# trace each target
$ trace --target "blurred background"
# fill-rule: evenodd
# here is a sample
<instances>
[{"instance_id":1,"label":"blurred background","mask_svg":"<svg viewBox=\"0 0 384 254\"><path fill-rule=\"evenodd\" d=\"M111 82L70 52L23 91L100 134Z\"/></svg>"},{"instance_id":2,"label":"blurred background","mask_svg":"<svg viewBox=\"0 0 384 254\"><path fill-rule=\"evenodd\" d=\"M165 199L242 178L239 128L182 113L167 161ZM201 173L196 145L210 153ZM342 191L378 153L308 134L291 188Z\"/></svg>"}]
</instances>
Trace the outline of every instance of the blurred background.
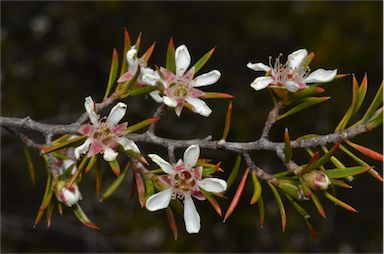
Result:
<instances>
[{"instance_id":1,"label":"blurred background","mask_svg":"<svg viewBox=\"0 0 384 254\"><path fill-rule=\"evenodd\" d=\"M267 91L256 92L248 86L258 74L246 68L247 62L267 62L270 55L284 54L283 59L294 50L305 48L316 53L312 68L338 69L339 73L355 73L359 81L368 72L369 88L364 109L373 97L383 78L383 2L128 2L9 2L1 1L1 115L17 117L30 116L34 119L49 123L71 123L82 113L84 97L91 95L98 101L102 99L106 87L112 50L115 46L121 53L123 42L123 28L127 27L133 40L143 31L142 52L156 40L156 48L149 65L165 65L165 54L169 37L173 37L176 46L186 43L194 62L213 47L217 47L214 55L201 72L217 69L223 73L220 82L203 90L228 92L235 96L232 124L229 140L247 141L259 138L263 125L272 103ZM266 222L262 230L259 225L257 207L248 205L253 186L248 185L237 209L224 225L207 202L195 202L202 219L202 231L197 235L186 234L181 216L176 216L179 227L179 239L175 241L168 227L164 211L152 213L140 208L136 197L130 200L131 175L112 198L100 204L94 192L94 172L84 179L80 187L84 198L81 204L91 220L101 227L100 231L89 230L76 220L68 208L61 217L54 212L52 227L46 228L44 220L36 229L32 227L44 190L46 176L41 160L35 150L33 154L38 170L36 188L31 185L20 142L1 130L1 252L8 252L383 252L383 186L369 175L357 176L353 182L353 190L339 190L338 196L359 210L359 214L352 214L324 200L328 219L322 219L311 206L305 206L312 214L312 222L319 234L319 241L313 241L301 219L285 200L288 217L287 231L282 234L278 211L269 189L265 188L263 194L267 211ZM284 128L288 126L292 139L308 133L324 134L333 131L347 109L351 100L351 78L345 78L326 85L326 94L333 98L319 107L308 109L276 125L271 132L272 140L281 141ZM179 119L172 111L158 124L158 133L164 136L184 139L211 135L215 138L221 137L228 101L211 99L208 103L214 111L209 119L184 111ZM135 123L151 116L158 105L150 99L143 97L128 99L128 122ZM251 154L257 165L272 173L285 170L273 153L260 151ZM223 162L222 167L227 171L216 176L226 179L235 160L235 154L202 150L203 157ZM360 136L355 141L382 152L382 131L380 128ZM143 153L154 152L167 156L162 148L139 144ZM309 159L304 151L299 151L294 156L300 164ZM113 174L106 169L104 188L113 181ZM382 164L366 159L382 173ZM338 152L346 165L355 164ZM30 132L37 142L43 142L42 137ZM230 202L222 200L224 211ZM232 198L235 187L227 195Z\"/></svg>"}]
</instances>

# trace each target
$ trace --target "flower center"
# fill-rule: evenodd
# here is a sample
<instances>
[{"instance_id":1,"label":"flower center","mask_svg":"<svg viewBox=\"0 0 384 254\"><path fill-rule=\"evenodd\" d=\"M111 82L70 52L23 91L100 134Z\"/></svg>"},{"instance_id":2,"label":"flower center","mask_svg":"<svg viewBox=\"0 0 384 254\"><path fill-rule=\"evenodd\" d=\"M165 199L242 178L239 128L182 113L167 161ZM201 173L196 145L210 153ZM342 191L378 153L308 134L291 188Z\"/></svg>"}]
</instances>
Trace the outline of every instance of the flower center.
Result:
<instances>
[{"instance_id":1,"label":"flower center","mask_svg":"<svg viewBox=\"0 0 384 254\"><path fill-rule=\"evenodd\" d=\"M189 89L187 85L184 83L180 83L182 82L178 83L174 86L171 88L173 88L172 91L173 96L179 98L183 98L187 97L189 93Z\"/></svg>"},{"instance_id":2,"label":"flower center","mask_svg":"<svg viewBox=\"0 0 384 254\"><path fill-rule=\"evenodd\" d=\"M172 180L172 185L174 188L174 198L176 198L183 199L185 195L189 193L194 190L197 186L197 182L195 178L191 173L189 170L187 170L178 172L174 176Z\"/></svg>"},{"instance_id":3,"label":"flower center","mask_svg":"<svg viewBox=\"0 0 384 254\"><path fill-rule=\"evenodd\" d=\"M94 139L100 142L105 145L107 145L113 141L115 137L117 137L121 135L117 135L105 122L100 122L100 127L96 129L93 135L93 139Z\"/></svg>"}]
</instances>

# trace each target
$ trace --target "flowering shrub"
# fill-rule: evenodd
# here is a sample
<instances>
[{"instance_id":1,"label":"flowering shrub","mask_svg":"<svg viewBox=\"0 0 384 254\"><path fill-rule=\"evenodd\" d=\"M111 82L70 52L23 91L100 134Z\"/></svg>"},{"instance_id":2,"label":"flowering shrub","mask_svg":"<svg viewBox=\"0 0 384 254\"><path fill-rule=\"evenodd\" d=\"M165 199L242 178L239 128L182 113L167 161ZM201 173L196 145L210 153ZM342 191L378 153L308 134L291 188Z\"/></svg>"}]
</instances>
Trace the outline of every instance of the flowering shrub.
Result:
<instances>
[{"instance_id":1,"label":"flowering shrub","mask_svg":"<svg viewBox=\"0 0 384 254\"><path fill-rule=\"evenodd\" d=\"M203 92L200 87L216 84L222 75L218 70L195 76L214 53L214 49L210 50L191 67L191 57L185 44L175 48L172 38L168 46L165 67L150 67L148 62L154 49L154 44L139 57L141 35L132 46L129 35L125 30L123 58L119 76L118 71L119 61L116 49L113 53L108 84L102 101L96 104L90 96L85 98L85 112L76 122L66 125L52 125L39 123L28 118L24 119L1 117L1 125L9 130L23 142L32 182L35 178L33 163L29 154L30 147L41 151L48 173L45 192L35 220L37 226L45 213L49 226L54 205L58 205L60 214L64 205L73 211L76 217L85 225L95 229L99 229L86 215L79 204L87 200L80 192L82 179L92 170L96 170L96 194L103 200L109 198L124 181L128 171L132 171L140 205L150 211L165 210L171 230L176 238L178 232L174 212L182 213L187 233L199 233L201 220L193 199L209 202L220 217L224 214L218 200L227 196L230 200L224 216L224 222L232 215L244 194L245 183L252 182L253 188L250 204L259 206L260 223L264 224L265 210L262 195L266 186L272 192L280 212L282 229L285 230L287 219L283 199L291 205L303 219L311 234L315 238L316 232L310 222L310 217L304 206L314 205L320 216L325 217L325 211L319 200L320 195L343 208L356 213L354 208L336 197L334 189L339 188L351 188L350 183L355 175L367 173L382 183L382 176L360 156L383 162L383 155L362 145L351 142L352 138L382 125L383 109L382 102L383 84L360 119L355 120L365 99L368 86L367 75L360 83L352 76L353 96L349 108L333 132L326 135L307 134L291 140L288 129L281 135L281 142L269 140L269 133L274 124L280 120L327 101L330 97L320 96L326 90L319 85L350 75L337 74L337 70L320 69L310 72L309 65L315 54L299 48L288 56L286 63L282 64L279 56L272 66L272 58L268 66L262 63L248 63L247 67L253 70L266 72L264 76L258 77L249 85L256 90L269 89L274 103L259 139L248 142L227 141L231 123L232 103L229 103L222 137L216 140L211 138L186 140L179 140L161 137L156 134L156 124L170 108L179 117L184 108L207 118L213 112L203 100L208 99L232 99L232 95L222 92ZM148 94L160 105L153 117L128 126L127 122L119 123L125 116L130 97ZM258 167L249 152L257 150L273 151L284 166L279 173L271 174L269 170ZM221 168L221 162L213 162L209 159L200 158L200 148L229 151L237 155L236 164L231 168ZM100 177L102 168L98 162L102 156L117 178L101 194ZM148 143L166 148L168 152L168 161L158 155L142 153L137 144ZM23 128L40 131L46 138L46 144L38 144L22 133ZM309 155L308 161L297 161L293 159L293 151L305 148ZM183 159L176 161L174 149L185 148ZM232 187L239 175L240 179L233 197L227 195L227 191ZM114 105L106 118L99 115L101 110ZM347 156L356 164L347 167L341 154ZM223 180L220 171L229 171L229 179ZM153 162L148 164L148 157Z\"/></svg>"}]
</instances>

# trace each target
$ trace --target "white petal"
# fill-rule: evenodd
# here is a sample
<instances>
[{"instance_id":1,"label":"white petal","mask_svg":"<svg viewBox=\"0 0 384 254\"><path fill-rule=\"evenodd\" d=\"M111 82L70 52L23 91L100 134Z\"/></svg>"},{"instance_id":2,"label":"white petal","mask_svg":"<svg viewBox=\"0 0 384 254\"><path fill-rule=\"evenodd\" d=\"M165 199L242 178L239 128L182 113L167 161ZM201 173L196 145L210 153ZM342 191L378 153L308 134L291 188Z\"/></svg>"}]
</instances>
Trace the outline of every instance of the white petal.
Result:
<instances>
[{"instance_id":1,"label":"white petal","mask_svg":"<svg viewBox=\"0 0 384 254\"><path fill-rule=\"evenodd\" d=\"M285 87L288 91L293 92L295 92L299 90L300 86L296 83L293 81L289 80L285 82Z\"/></svg>"},{"instance_id":2,"label":"white petal","mask_svg":"<svg viewBox=\"0 0 384 254\"><path fill-rule=\"evenodd\" d=\"M112 108L106 122L114 126L115 124L116 126L119 122L124 116L126 112L127 105L121 102L119 102Z\"/></svg>"},{"instance_id":3,"label":"white petal","mask_svg":"<svg viewBox=\"0 0 384 254\"><path fill-rule=\"evenodd\" d=\"M156 82L160 81L161 79L158 73L155 71L149 68L143 68L141 72L142 74L142 79L143 83L153 86L157 85L156 84Z\"/></svg>"},{"instance_id":4,"label":"white petal","mask_svg":"<svg viewBox=\"0 0 384 254\"><path fill-rule=\"evenodd\" d=\"M150 95L157 103L162 103L163 101L163 99L160 95L159 91L157 90L153 91L150 93Z\"/></svg>"},{"instance_id":5,"label":"white petal","mask_svg":"<svg viewBox=\"0 0 384 254\"><path fill-rule=\"evenodd\" d=\"M317 70L309 74L304 80L305 83L313 83L318 82L322 83L324 82L328 82L332 80L336 77L337 71L337 69L333 70L331 70L317 69Z\"/></svg>"},{"instance_id":6,"label":"white petal","mask_svg":"<svg viewBox=\"0 0 384 254\"><path fill-rule=\"evenodd\" d=\"M165 173L169 174L173 174L175 172L172 166L166 161L159 156L155 154L148 154L148 155L154 163L155 162Z\"/></svg>"},{"instance_id":7,"label":"white petal","mask_svg":"<svg viewBox=\"0 0 384 254\"><path fill-rule=\"evenodd\" d=\"M166 208L169 204L172 197L173 192L172 188L167 188L169 189L164 190L149 197L146 202L146 208L150 211L155 211Z\"/></svg>"},{"instance_id":8,"label":"white petal","mask_svg":"<svg viewBox=\"0 0 384 254\"><path fill-rule=\"evenodd\" d=\"M211 72L200 75L194 79L193 87L194 86L195 87L205 86L213 84L217 82L221 76L221 73L217 70L216 70L211 71Z\"/></svg>"},{"instance_id":9,"label":"white petal","mask_svg":"<svg viewBox=\"0 0 384 254\"><path fill-rule=\"evenodd\" d=\"M308 51L305 49L300 49L294 52L289 55L288 56L288 67L295 69L299 67L305 58L308 54Z\"/></svg>"},{"instance_id":10,"label":"white petal","mask_svg":"<svg viewBox=\"0 0 384 254\"><path fill-rule=\"evenodd\" d=\"M71 159L65 159L67 160L63 160L63 167L64 167L63 169L65 170L69 168L70 166L71 168L71 165L75 163L75 161ZM77 170L76 164L72 169L71 174L73 175Z\"/></svg>"},{"instance_id":11,"label":"white petal","mask_svg":"<svg viewBox=\"0 0 384 254\"><path fill-rule=\"evenodd\" d=\"M76 159L79 159L81 155L82 154L86 154L88 152L90 144L92 143L91 139L86 139L84 143L81 145L75 148L74 152Z\"/></svg>"},{"instance_id":12,"label":"white petal","mask_svg":"<svg viewBox=\"0 0 384 254\"><path fill-rule=\"evenodd\" d=\"M122 137L118 139L118 143L122 146L124 150L130 150L136 153L140 153L140 151L138 147L137 146L134 141L128 139L123 137Z\"/></svg>"},{"instance_id":13,"label":"white petal","mask_svg":"<svg viewBox=\"0 0 384 254\"><path fill-rule=\"evenodd\" d=\"M193 111L203 116L208 117L212 112L212 111L203 100L193 97L188 97L187 96L186 101L193 106Z\"/></svg>"},{"instance_id":14,"label":"white petal","mask_svg":"<svg viewBox=\"0 0 384 254\"><path fill-rule=\"evenodd\" d=\"M199 181L199 187L209 192L219 193L225 191L227 187L227 183L224 180L216 178L205 178Z\"/></svg>"},{"instance_id":15,"label":"white petal","mask_svg":"<svg viewBox=\"0 0 384 254\"><path fill-rule=\"evenodd\" d=\"M271 68L268 66L262 63L250 63L250 61L247 65L247 67L255 71L261 71L268 72Z\"/></svg>"},{"instance_id":16,"label":"white petal","mask_svg":"<svg viewBox=\"0 0 384 254\"><path fill-rule=\"evenodd\" d=\"M263 76L255 79L250 85L253 88L257 91L261 90L265 88L274 81L271 77L267 77Z\"/></svg>"},{"instance_id":17,"label":"white petal","mask_svg":"<svg viewBox=\"0 0 384 254\"><path fill-rule=\"evenodd\" d=\"M184 45L182 45L178 47L175 52L176 68L176 74L178 77L182 77L189 66L191 61L190 55L186 46Z\"/></svg>"},{"instance_id":18,"label":"white petal","mask_svg":"<svg viewBox=\"0 0 384 254\"><path fill-rule=\"evenodd\" d=\"M184 165L185 169L190 169L195 166L199 158L200 154L200 149L198 145L191 145L185 150L183 158Z\"/></svg>"},{"instance_id":19,"label":"white petal","mask_svg":"<svg viewBox=\"0 0 384 254\"><path fill-rule=\"evenodd\" d=\"M164 96L163 99L164 104L165 104L170 107L176 107L177 105L177 101L173 98L167 97L169 96Z\"/></svg>"},{"instance_id":20,"label":"white petal","mask_svg":"<svg viewBox=\"0 0 384 254\"><path fill-rule=\"evenodd\" d=\"M99 117L95 111L95 103L91 97L92 96L89 96L85 98L85 101L84 106L87 112L91 122L94 125L98 125Z\"/></svg>"},{"instance_id":21,"label":"white petal","mask_svg":"<svg viewBox=\"0 0 384 254\"><path fill-rule=\"evenodd\" d=\"M193 202L192 198L190 195L186 195L184 201L184 218L186 229L188 233L198 233L200 230L200 217Z\"/></svg>"},{"instance_id":22,"label":"white petal","mask_svg":"<svg viewBox=\"0 0 384 254\"><path fill-rule=\"evenodd\" d=\"M114 161L116 158L118 154L117 152L116 152L112 149L108 147L104 149L104 152L103 157L105 161Z\"/></svg>"},{"instance_id":23,"label":"white petal","mask_svg":"<svg viewBox=\"0 0 384 254\"><path fill-rule=\"evenodd\" d=\"M135 45L134 45L127 51L126 56L126 57L128 64L128 68L129 72L134 73L132 74L136 73L138 67L137 50Z\"/></svg>"}]
</instances>

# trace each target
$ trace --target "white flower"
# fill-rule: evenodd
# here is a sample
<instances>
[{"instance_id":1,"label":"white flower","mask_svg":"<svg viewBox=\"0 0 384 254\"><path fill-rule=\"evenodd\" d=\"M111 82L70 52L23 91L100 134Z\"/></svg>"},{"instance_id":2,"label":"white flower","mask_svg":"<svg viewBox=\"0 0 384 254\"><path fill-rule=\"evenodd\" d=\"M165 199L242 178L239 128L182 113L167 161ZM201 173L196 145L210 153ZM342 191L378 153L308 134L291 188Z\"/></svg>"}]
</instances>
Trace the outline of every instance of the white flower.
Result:
<instances>
[{"instance_id":1,"label":"white flower","mask_svg":"<svg viewBox=\"0 0 384 254\"><path fill-rule=\"evenodd\" d=\"M177 116L180 116L185 103L189 103L191 105L194 112L206 117L210 115L212 111L200 97L204 96L204 92L195 88L199 87L211 85L217 82L221 75L221 73L217 70L212 71L198 76L194 78L195 70L193 67L187 70L191 62L191 58L187 48L185 45L180 45L175 52L175 56L176 74L164 68L159 69L164 79L156 80L162 82L165 88L162 94L162 102L168 106L174 108ZM159 95L154 99L157 101L161 101L160 91L154 91Z\"/></svg>"},{"instance_id":2,"label":"white flower","mask_svg":"<svg viewBox=\"0 0 384 254\"><path fill-rule=\"evenodd\" d=\"M82 196L79 190L77 185L75 183L71 185L73 186L66 188L68 187L63 186L60 190L58 196L57 194L57 199L61 202L65 204L66 206L70 207L75 204L80 200L82 199Z\"/></svg>"},{"instance_id":3,"label":"white flower","mask_svg":"<svg viewBox=\"0 0 384 254\"><path fill-rule=\"evenodd\" d=\"M308 54L307 49L300 49L290 54L285 64L280 64L280 59L281 55L276 59L274 64L272 67L271 58L268 66L262 63L248 63L247 67L256 71L263 71L267 73L267 75L255 79L250 86L258 91L269 86L286 88L288 91L293 92L306 88L308 83L322 83L332 81L336 76L338 70L329 70L319 69L311 73L309 67L305 65L305 60Z\"/></svg>"},{"instance_id":4,"label":"white flower","mask_svg":"<svg viewBox=\"0 0 384 254\"><path fill-rule=\"evenodd\" d=\"M192 196L200 200L206 200L200 189L203 189L208 192L219 193L225 191L227 187L226 181L215 178L202 178L202 167L196 166L200 153L199 145L191 145L185 150L183 160L179 160L176 165L172 165L156 154L147 155L167 174L165 175L159 176L159 180L164 183L167 187L166 189L149 197L146 203L146 208L151 211L154 211L167 208L172 198L178 198L184 201L184 218L186 229L188 233L198 233L200 229L200 218L193 201Z\"/></svg>"},{"instance_id":5,"label":"white flower","mask_svg":"<svg viewBox=\"0 0 384 254\"><path fill-rule=\"evenodd\" d=\"M119 153L116 152L118 145L122 146L124 150L130 150L136 153L140 153L140 152L136 144L131 140L124 137L124 133L127 128L127 122L118 124L125 114L127 105L120 102L113 107L109 115L104 122L95 111L95 104L91 97L87 97L85 100L85 108L89 116L91 124L86 124L81 127L78 132L88 137L85 142L74 150L76 159L79 159L82 154L88 153L88 157L91 157L97 154L102 153L105 161L114 161Z\"/></svg>"}]
</instances>

